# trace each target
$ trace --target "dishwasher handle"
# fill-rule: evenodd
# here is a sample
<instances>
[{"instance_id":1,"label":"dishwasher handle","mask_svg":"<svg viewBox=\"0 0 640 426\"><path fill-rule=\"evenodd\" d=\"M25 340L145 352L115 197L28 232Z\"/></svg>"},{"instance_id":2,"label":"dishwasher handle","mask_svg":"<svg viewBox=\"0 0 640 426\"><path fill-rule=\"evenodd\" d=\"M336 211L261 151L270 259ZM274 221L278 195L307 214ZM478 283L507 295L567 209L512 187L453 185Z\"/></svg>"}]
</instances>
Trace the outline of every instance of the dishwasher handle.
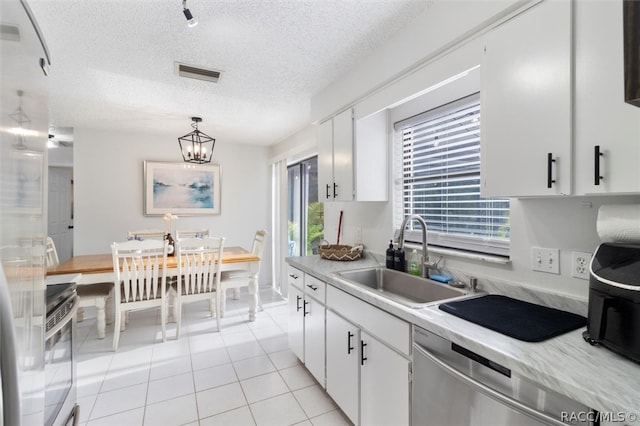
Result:
<instances>
[{"instance_id":1,"label":"dishwasher handle","mask_svg":"<svg viewBox=\"0 0 640 426\"><path fill-rule=\"evenodd\" d=\"M566 426L566 424L546 414L528 406L508 396L501 393L466 375L444 362L434 355L429 352L422 346L414 344L414 350L431 361L443 370L474 389L518 411L544 421L552 425L559 426Z\"/></svg>"}]
</instances>

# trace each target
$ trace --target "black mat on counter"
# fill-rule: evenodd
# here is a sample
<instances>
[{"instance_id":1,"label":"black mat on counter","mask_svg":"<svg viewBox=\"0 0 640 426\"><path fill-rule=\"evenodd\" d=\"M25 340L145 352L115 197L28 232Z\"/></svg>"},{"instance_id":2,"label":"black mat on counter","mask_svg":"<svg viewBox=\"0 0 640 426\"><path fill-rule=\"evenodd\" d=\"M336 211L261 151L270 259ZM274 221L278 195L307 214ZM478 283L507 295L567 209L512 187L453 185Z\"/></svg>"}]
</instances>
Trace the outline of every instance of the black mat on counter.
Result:
<instances>
[{"instance_id":1,"label":"black mat on counter","mask_svg":"<svg viewBox=\"0 0 640 426\"><path fill-rule=\"evenodd\" d=\"M586 319L579 315L498 295L488 295L476 298L442 304L438 307L445 312L519 340L530 342L540 342L586 325Z\"/></svg>"}]
</instances>

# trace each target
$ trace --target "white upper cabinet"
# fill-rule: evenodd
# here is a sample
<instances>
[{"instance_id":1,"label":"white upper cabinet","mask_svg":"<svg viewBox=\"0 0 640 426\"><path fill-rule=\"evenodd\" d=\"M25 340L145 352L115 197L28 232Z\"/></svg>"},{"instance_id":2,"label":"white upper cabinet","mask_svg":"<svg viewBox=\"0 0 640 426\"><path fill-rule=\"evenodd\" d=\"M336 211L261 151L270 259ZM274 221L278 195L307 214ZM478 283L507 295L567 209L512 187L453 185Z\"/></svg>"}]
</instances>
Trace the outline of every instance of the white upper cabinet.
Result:
<instances>
[{"instance_id":1,"label":"white upper cabinet","mask_svg":"<svg viewBox=\"0 0 640 426\"><path fill-rule=\"evenodd\" d=\"M571 193L571 172L572 114L571 109L572 65L572 2L563 0L547 0L537 4L486 34L482 64L481 109L482 196L553 196Z\"/></svg>"},{"instance_id":2,"label":"white upper cabinet","mask_svg":"<svg viewBox=\"0 0 640 426\"><path fill-rule=\"evenodd\" d=\"M353 162L353 123L352 110L350 109L337 115L330 120L320 125L318 139L318 174L319 196L322 201L348 201L353 200L354 167Z\"/></svg>"},{"instance_id":3,"label":"white upper cabinet","mask_svg":"<svg viewBox=\"0 0 640 426\"><path fill-rule=\"evenodd\" d=\"M387 201L387 133L386 113L381 113L358 121L354 127L353 110L349 109L337 115L320 125L318 131L318 175L319 195L320 201ZM357 133L353 130L357 127Z\"/></svg>"},{"instance_id":4,"label":"white upper cabinet","mask_svg":"<svg viewBox=\"0 0 640 426\"><path fill-rule=\"evenodd\" d=\"M575 81L575 101L574 110L576 123L575 132L575 193L579 195L601 193L623 193L640 192L640 108L624 102L623 20L622 1L577 1L575 7L576 25L575 38L576 66Z\"/></svg>"}]
</instances>

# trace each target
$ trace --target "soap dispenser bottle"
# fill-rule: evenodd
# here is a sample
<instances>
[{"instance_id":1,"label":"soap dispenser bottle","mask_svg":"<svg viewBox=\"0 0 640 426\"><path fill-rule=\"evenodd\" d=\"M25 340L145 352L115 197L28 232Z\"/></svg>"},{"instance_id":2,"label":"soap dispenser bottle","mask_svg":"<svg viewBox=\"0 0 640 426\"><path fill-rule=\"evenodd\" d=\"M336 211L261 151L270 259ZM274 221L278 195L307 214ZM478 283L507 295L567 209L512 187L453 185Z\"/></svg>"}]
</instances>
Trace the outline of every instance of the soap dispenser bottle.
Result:
<instances>
[{"instance_id":1,"label":"soap dispenser bottle","mask_svg":"<svg viewBox=\"0 0 640 426\"><path fill-rule=\"evenodd\" d=\"M406 270L405 254L404 250L400 247L399 247L395 250L394 257L394 269L400 271L405 272Z\"/></svg>"},{"instance_id":2,"label":"soap dispenser bottle","mask_svg":"<svg viewBox=\"0 0 640 426\"><path fill-rule=\"evenodd\" d=\"M394 247L393 242L391 239L388 249L386 251L386 267L390 269L394 269L394 263L395 251Z\"/></svg>"},{"instance_id":3,"label":"soap dispenser bottle","mask_svg":"<svg viewBox=\"0 0 640 426\"><path fill-rule=\"evenodd\" d=\"M421 260L417 250L414 249L411 254L409 258L409 263L408 272L413 275L420 276L422 275L422 270L420 263Z\"/></svg>"}]
</instances>

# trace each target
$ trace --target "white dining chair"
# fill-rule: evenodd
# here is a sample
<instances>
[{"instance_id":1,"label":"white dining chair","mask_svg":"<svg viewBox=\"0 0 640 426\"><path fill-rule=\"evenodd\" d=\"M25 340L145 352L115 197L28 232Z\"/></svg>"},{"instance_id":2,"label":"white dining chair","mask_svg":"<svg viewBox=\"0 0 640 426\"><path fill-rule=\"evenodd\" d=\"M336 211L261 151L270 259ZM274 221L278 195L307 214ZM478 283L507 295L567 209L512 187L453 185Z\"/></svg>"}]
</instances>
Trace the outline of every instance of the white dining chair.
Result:
<instances>
[{"instance_id":1,"label":"white dining chair","mask_svg":"<svg viewBox=\"0 0 640 426\"><path fill-rule=\"evenodd\" d=\"M145 241L133 240L119 243L115 242L111 245L113 262L114 277L114 299L115 317L113 349L117 350L120 334L125 329L126 321L125 316L129 311L160 307L161 315L162 341L166 341L167 303L167 293L166 272L167 250L167 241L150 239Z\"/></svg>"},{"instance_id":2,"label":"white dining chair","mask_svg":"<svg viewBox=\"0 0 640 426\"><path fill-rule=\"evenodd\" d=\"M139 230L135 231L128 231L127 236L127 240L137 240L156 239L163 240L166 234L166 231L160 230Z\"/></svg>"},{"instance_id":3,"label":"white dining chair","mask_svg":"<svg viewBox=\"0 0 640 426\"><path fill-rule=\"evenodd\" d=\"M106 324L112 324L112 300L113 282L104 282L106 283L82 284L78 285L76 290L78 297L78 308L76 314L76 320L81 323L84 319L84 309L88 307L96 307L96 323L98 340L105 337ZM59 259L54 241L51 237L47 237L45 260L47 268L55 266L59 264Z\"/></svg>"},{"instance_id":4,"label":"white dining chair","mask_svg":"<svg viewBox=\"0 0 640 426\"><path fill-rule=\"evenodd\" d=\"M221 275L221 291L222 297L219 315L223 317L226 307L226 291L230 289L237 290L243 287L248 287L251 280L258 280L260 269L261 260L247 269L224 271ZM258 230L255 234L251 249L251 253L262 259L264 249L269 233L265 230ZM263 310L262 305L259 288L256 288L256 295L258 303L258 310Z\"/></svg>"},{"instance_id":5,"label":"white dining chair","mask_svg":"<svg viewBox=\"0 0 640 426\"><path fill-rule=\"evenodd\" d=\"M177 338L180 338L182 311L183 304L204 300L208 300L210 313L216 317L218 332L221 328L220 317L220 267L223 256L225 238L204 237L202 238L188 238L178 240L176 247L178 263L178 278L175 287L176 301L174 301L174 314L177 324Z\"/></svg>"},{"instance_id":6,"label":"white dining chair","mask_svg":"<svg viewBox=\"0 0 640 426\"><path fill-rule=\"evenodd\" d=\"M194 229L190 230L177 230L176 233L176 239L194 238L198 238L209 237L210 235L210 230L208 229Z\"/></svg>"},{"instance_id":7,"label":"white dining chair","mask_svg":"<svg viewBox=\"0 0 640 426\"><path fill-rule=\"evenodd\" d=\"M58 265L59 263L59 259L55 245L55 244L52 238L48 236L46 241L45 264L47 268Z\"/></svg>"}]
</instances>

